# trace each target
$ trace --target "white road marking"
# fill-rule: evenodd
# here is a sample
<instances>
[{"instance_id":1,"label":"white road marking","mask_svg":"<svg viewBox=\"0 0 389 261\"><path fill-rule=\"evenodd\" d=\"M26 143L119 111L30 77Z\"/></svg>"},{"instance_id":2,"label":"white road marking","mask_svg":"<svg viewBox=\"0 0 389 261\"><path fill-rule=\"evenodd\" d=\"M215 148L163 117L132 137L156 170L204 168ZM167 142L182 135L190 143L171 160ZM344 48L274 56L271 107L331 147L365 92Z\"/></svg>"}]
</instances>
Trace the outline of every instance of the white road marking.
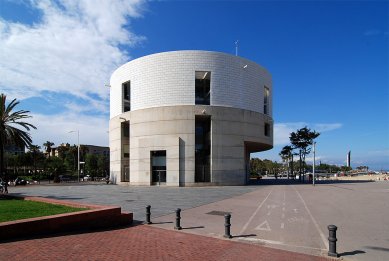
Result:
<instances>
[{"instance_id":1,"label":"white road marking","mask_svg":"<svg viewBox=\"0 0 389 261\"><path fill-rule=\"evenodd\" d=\"M270 231L271 231L271 229L268 222L267 221L266 219L265 221L260 224L260 225L255 228L255 230Z\"/></svg>"},{"instance_id":2,"label":"white road marking","mask_svg":"<svg viewBox=\"0 0 389 261\"><path fill-rule=\"evenodd\" d=\"M284 229L284 223L281 223L281 229Z\"/></svg>"},{"instance_id":3,"label":"white road marking","mask_svg":"<svg viewBox=\"0 0 389 261\"><path fill-rule=\"evenodd\" d=\"M304 200L300 194L295 187L296 186L292 186L296 192L303 203L305 208L310 216L315 226L319 233L324 244L327 250L329 248L328 244L328 240L327 242L326 238L320 228L316 221L312 215L306 204Z\"/></svg>"},{"instance_id":4,"label":"white road marking","mask_svg":"<svg viewBox=\"0 0 389 261\"><path fill-rule=\"evenodd\" d=\"M298 209L293 209L296 214L298 211Z\"/></svg>"},{"instance_id":5,"label":"white road marking","mask_svg":"<svg viewBox=\"0 0 389 261\"><path fill-rule=\"evenodd\" d=\"M273 205L268 205L268 210L269 208L273 209L278 207L278 205L272 204Z\"/></svg>"},{"instance_id":6,"label":"white road marking","mask_svg":"<svg viewBox=\"0 0 389 261\"><path fill-rule=\"evenodd\" d=\"M243 240L248 241L262 243L268 244L281 245L291 247L302 248L315 250L324 251L328 251L328 249L315 248L315 247L302 246L296 245L286 244L280 241L267 240L263 239L255 238L243 237L245 238L239 238L239 240Z\"/></svg>"},{"instance_id":7,"label":"white road marking","mask_svg":"<svg viewBox=\"0 0 389 261\"><path fill-rule=\"evenodd\" d=\"M245 237L247 238L240 238L238 239L249 241L264 243L271 244L281 245L284 244L283 242L279 241L267 240L263 239L253 238Z\"/></svg>"},{"instance_id":8,"label":"white road marking","mask_svg":"<svg viewBox=\"0 0 389 261\"><path fill-rule=\"evenodd\" d=\"M248 226L251 222L260 209L264 203L268 198L274 189L274 187L269 193L267 196L261 203L257 208L255 211L244 226L243 227L240 232L240 235L242 235L247 228Z\"/></svg>"}]
</instances>

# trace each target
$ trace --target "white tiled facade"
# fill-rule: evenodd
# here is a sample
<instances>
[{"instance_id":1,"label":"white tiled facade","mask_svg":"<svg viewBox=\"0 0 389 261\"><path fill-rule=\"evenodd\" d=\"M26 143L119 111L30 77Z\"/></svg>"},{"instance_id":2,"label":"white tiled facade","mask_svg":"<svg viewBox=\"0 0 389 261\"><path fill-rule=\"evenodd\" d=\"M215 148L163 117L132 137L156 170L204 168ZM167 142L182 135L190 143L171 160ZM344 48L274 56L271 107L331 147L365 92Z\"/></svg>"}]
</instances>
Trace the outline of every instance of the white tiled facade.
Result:
<instances>
[{"instance_id":1,"label":"white tiled facade","mask_svg":"<svg viewBox=\"0 0 389 261\"><path fill-rule=\"evenodd\" d=\"M174 51L172 52L158 53L130 61L119 68L113 73L110 83L111 87L111 103L110 114L112 118L122 113L122 82L131 81L131 111L154 107L180 105L195 105L195 100L195 71L211 71L211 105L238 108L263 113L263 100L264 86L268 87L272 95L271 77L267 70L255 63L243 58L222 53L205 51ZM272 115L271 102L269 115Z\"/></svg>"},{"instance_id":2,"label":"white tiled facade","mask_svg":"<svg viewBox=\"0 0 389 261\"><path fill-rule=\"evenodd\" d=\"M245 185L248 178L249 153L267 150L273 148L272 89L271 75L261 66L244 58L223 53L206 51L174 51L154 54L130 61L117 69L111 76L110 128L111 178L115 183L125 185L151 185L150 151L166 150L166 186L229 185ZM195 117L199 115L208 116L211 120L211 180L207 184L195 182ZM195 75L196 71L211 72L210 87L210 105L195 105ZM123 112L123 95L122 84L129 81L131 86L131 111ZM121 126L124 121L129 123L129 138L124 141ZM264 93L265 87L269 89L268 113L264 115ZM129 171L129 181L123 182L124 167ZM123 157L123 146L129 146L129 157ZM268 135L264 133L265 124L270 126Z\"/></svg>"}]
</instances>

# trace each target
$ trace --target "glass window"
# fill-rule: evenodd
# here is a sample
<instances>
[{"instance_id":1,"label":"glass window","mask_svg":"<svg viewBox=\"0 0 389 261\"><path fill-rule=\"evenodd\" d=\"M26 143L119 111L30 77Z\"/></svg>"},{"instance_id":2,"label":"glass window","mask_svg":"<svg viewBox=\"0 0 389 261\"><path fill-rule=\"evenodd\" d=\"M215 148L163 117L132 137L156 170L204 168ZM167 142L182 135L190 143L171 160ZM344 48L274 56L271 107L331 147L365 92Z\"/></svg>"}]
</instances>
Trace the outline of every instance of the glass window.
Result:
<instances>
[{"instance_id":1,"label":"glass window","mask_svg":"<svg viewBox=\"0 0 389 261\"><path fill-rule=\"evenodd\" d=\"M128 139L129 135L129 123L130 122L126 121L121 123L122 133L122 137L127 137Z\"/></svg>"},{"instance_id":2,"label":"glass window","mask_svg":"<svg viewBox=\"0 0 389 261\"><path fill-rule=\"evenodd\" d=\"M129 156L129 145L128 144L124 144L123 147L123 157L128 158Z\"/></svg>"},{"instance_id":3,"label":"glass window","mask_svg":"<svg viewBox=\"0 0 389 261\"><path fill-rule=\"evenodd\" d=\"M269 98L270 92L269 88L265 86L264 89L264 114L267 114L268 116L269 112Z\"/></svg>"},{"instance_id":4,"label":"glass window","mask_svg":"<svg viewBox=\"0 0 389 261\"><path fill-rule=\"evenodd\" d=\"M131 109L131 86L130 81L127 82L122 84L123 94L123 112L130 111Z\"/></svg>"},{"instance_id":5,"label":"glass window","mask_svg":"<svg viewBox=\"0 0 389 261\"><path fill-rule=\"evenodd\" d=\"M195 74L195 104L204 105L210 105L210 88L211 72L207 71L196 71Z\"/></svg>"},{"instance_id":6,"label":"glass window","mask_svg":"<svg viewBox=\"0 0 389 261\"><path fill-rule=\"evenodd\" d=\"M151 156L151 163L152 179L152 183L161 183L161 182L165 183L166 181L166 150L160 150L156 151L152 151L150 152Z\"/></svg>"},{"instance_id":7,"label":"glass window","mask_svg":"<svg viewBox=\"0 0 389 261\"><path fill-rule=\"evenodd\" d=\"M269 137L270 135L270 124L266 123L265 122L264 131L264 135Z\"/></svg>"},{"instance_id":8,"label":"glass window","mask_svg":"<svg viewBox=\"0 0 389 261\"><path fill-rule=\"evenodd\" d=\"M195 116L195 182L210 182L210 163L211 141L211 118L208 116Z\"/></svg>"}]
</instances>

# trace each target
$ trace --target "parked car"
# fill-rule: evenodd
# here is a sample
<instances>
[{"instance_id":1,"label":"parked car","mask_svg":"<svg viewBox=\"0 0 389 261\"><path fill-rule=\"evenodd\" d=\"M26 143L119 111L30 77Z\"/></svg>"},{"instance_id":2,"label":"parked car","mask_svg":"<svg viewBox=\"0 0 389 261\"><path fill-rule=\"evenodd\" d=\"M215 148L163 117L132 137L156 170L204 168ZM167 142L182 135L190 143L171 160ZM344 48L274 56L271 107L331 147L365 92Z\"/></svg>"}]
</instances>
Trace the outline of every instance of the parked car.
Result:
<instances>
[{"instance_id":1,"label":"parked car","mask_svg":"<svg viewBox=\"0 0 389 261\"><path fill-rule=\"evenodd\" d=\"M26 185L27 183L28 182L24 179L20 177L17 177L14 182L15 186L20 185Z\"/></svg>"},{"instance_id":2,"label":"parked car","mask_svg":"<svg viewBox=\"0 0 389 261\"><path fill-rule=\"evenodd\" d=\"M93 178L89 176L91 175L86 175L83 179L83 181L91 181L92 179Z\"/></svg>"},{"instance_id":3,"label":"parked car","mask_svg":"<svg viewBox=\"0 0 389 261\"><path fill-rule=\"evenodd\" d=\"M66 175L59 175L60 182L67 182L71 180L71 177Z\"/></svg>"}]
</instances>

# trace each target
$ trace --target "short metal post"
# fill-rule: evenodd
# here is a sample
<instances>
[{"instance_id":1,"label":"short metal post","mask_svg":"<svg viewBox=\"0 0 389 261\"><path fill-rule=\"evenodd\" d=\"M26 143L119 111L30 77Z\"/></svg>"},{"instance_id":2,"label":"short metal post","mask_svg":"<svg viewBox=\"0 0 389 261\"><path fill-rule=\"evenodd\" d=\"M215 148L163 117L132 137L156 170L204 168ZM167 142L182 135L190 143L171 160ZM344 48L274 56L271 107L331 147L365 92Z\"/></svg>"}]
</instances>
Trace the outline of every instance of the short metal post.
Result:
<instances>
[{"instance_id":1,"label":"short metal post","mask_svg":"<svg viewBox=\"0 0 389 261\"><path fill-rule=\"evenodd\" d=\"M338 253L336 251L336 244L337 240L336 235L337 227L334 225L330 225L328 226L329 234L329 238L328 236L329 243L329 247L328 256L337 257L339 257Z\"/></svg>"},{"instance_id":2,"label":"short metal post","mask_svg":"<svg viewBox=\"0 0 389 261\"><path fill-rule=\"evenodd\" d=\"M181 209L179 208L177 208L175 212L176 212L176 223L174 229L179 230L183 229L182 228L180 225L180 221L181 217L180 218Z\"/></svg>"},{"instance_id":3,"label":"short metal post","mask_svg":"<svg viewBox=\"0 0 389 261\"><path fill-rule=\"evenodd\" d=\"M146 219L145 224L152 224L152 223L150 219L151 215L151 211L149 210L151 210L151 206L149 205L147 205L146 208Z\"/></svg>"},{"instance_id":4,"label":"short metal post","mask_svg":"<svg viewBox=\"0 0 389 261\"><path fill-rule=\"evenodd\" d=\"M231 223L230 225L231 214L226 214L224 215L225 219L225 225L224 223L225 228L225 232L224 237L227 238L232 238L231 233L230 235L230 231Z\"/></svg>"}]
</instances>

